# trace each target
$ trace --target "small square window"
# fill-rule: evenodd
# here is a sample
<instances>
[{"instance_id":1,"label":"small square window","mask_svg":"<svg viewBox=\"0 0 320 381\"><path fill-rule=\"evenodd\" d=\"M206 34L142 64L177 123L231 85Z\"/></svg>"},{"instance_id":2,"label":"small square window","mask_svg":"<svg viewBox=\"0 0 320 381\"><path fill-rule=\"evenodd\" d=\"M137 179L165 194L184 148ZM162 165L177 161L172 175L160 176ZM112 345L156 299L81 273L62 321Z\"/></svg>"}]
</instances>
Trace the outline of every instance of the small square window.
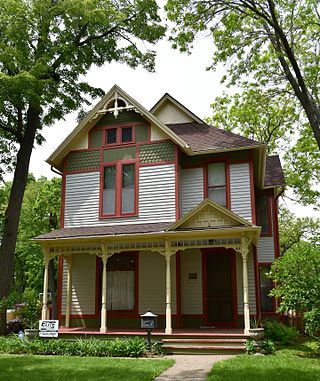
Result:
<instances>
[{"instance_id":1,"label":"small square window","mask_svg":"<svg viewBox=\"0 0 320 381\"><path fill-rule=\"evenodd\" d=\"M132 142L132 127L128 127L126 128L122 128L122 142Z\"/></svg>"},{"instance_id":2,"label":"small square window","mask_svg":"<svg viewBox=\"0 0 320 381\"><path fill-rule=\"evenodd\" d=\"M107 130L107 144L115 144L117 139L117 129L113 128L115 129L111 129Z\"/></svg>"}]
</instances>

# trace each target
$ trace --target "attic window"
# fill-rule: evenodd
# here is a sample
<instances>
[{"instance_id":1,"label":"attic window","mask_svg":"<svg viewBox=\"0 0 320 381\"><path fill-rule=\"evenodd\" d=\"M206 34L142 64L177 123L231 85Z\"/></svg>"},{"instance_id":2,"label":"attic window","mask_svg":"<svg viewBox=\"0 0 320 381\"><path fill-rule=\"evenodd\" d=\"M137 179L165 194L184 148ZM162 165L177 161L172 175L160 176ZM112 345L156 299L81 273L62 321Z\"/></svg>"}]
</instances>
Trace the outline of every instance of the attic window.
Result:
<instances>
[{"instance_id":1,"label":"attic window","mask_svg":"<svg viewBox=\"0 0 320 381\"><path fill-rule=\"evenodd\" d=\"M111 109L116 108L125 107L127 106L124 100L120 99L114 99L112 100L111 100L107 107L109 110L109 108ZM117 105L116 103L117 100Z\"/></svg>"}]
</instances>

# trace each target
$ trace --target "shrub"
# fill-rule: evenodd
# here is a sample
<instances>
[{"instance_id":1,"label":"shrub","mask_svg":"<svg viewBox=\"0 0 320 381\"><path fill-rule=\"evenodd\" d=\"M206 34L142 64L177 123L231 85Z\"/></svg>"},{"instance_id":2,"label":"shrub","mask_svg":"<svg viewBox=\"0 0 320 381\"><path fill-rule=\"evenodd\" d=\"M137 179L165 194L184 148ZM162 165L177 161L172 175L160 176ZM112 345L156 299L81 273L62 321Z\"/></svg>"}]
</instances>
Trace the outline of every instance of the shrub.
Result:
<instances>
[{"instance_id":1,"label":"shrub","mask_svg":"<svg viewBox=\"0 0 320 381\"><path fill-rule=\"evenodd\" d=\"M292 343L294 343L297 339L299 334L295 327L289 327L281 323L274 321L265 321L264 324L265 333L265 337L274 341L282 345L286 345Z\"/></svg>"},{"instance_id":2,"label":"shrub","mask_svg":"<svg viewBox=\"0 0 320 381\"><path fill-rule=\"evenodd\" d=\"M273 354L275 351L275 346L274 342L270 339L267 338L263 340L262 345L262 352L265 354Z\"/></svg>"},{"instance_id":3,"label":"shrub","mask_svg":"<svg viewBox=\"0 0 320 381\"><path fill-rule=\"evenodd\" d=\"M251 354L255 353L256 349L254 345L254 341L251 339L247 339L245 343L245 350L247 354Z\"/></svg>"},{"instance_id":4,"label":"shrub","mask_svg":"<svg viewBox=\"0 0 320 381\"><path fill-rule=\"evenodd\" d=\"M138 337L110 340L106 340L90 339L86 340L82 339L78 339L74 341L70 341L61 339L55 340L38 339L28 342L24 339L19 339L16 335L5 337L0 337L0 353L21 354L50 355L75 356L83 357L87 356L100 357L142 357L146 351L146 345L143 338Z\"/></svg>"},{"instance_id":5,"label":"shrub","mask_svg":"<svg viewBox=\"0 0 320 381\"><path fill-rule=\"evenodd\" d=\"M304 315L305 331L310 335L314 335L319 333L320 331L320 307L316 307L311 310L307 312L304 313Z\"/></svg>"}]
</instances>

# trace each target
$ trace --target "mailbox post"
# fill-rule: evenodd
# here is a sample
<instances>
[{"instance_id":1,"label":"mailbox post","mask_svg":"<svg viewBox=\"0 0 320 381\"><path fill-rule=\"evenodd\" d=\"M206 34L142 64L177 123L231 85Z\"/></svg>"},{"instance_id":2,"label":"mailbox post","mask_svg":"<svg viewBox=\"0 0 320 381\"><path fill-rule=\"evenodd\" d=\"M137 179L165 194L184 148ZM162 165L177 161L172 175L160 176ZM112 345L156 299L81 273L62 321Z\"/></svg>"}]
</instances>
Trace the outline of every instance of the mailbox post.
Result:
<instances>
[{"instance_id":1,"label":"mailbox post","mask_svg":"<svg viewBox=\"0 0 320 381\"><path fill-rule=\"evenodd\" d=\"M149 309L145 314L141 315L140 314L141 320L141 328L142 328L146 329L147 333L147 351L150 352L151 350L151 333L154 328L157 328L157 321L158 315L153 314Z\"/></svg>"}]
</instances>

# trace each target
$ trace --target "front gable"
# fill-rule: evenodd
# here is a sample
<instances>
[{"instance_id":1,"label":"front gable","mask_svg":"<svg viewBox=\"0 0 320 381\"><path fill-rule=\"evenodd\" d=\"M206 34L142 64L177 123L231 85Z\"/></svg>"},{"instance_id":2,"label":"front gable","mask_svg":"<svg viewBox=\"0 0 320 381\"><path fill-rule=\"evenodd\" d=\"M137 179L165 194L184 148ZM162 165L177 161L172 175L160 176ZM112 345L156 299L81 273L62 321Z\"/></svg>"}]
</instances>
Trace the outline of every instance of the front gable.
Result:
<instances>
[{"instance_id":1,"label":"front gable","mask_svg":"<svg viewBox=\"0 0 320 381\"><path fill-rule=\"evenodd\" d=\"M253 227L254 225L231 211L216 203L209 199L204 199L198 206L193 209L188 213L181 219L168 229L173 231L192 229L222 228L233 227Z\"/></svg>"}]
</instances>

